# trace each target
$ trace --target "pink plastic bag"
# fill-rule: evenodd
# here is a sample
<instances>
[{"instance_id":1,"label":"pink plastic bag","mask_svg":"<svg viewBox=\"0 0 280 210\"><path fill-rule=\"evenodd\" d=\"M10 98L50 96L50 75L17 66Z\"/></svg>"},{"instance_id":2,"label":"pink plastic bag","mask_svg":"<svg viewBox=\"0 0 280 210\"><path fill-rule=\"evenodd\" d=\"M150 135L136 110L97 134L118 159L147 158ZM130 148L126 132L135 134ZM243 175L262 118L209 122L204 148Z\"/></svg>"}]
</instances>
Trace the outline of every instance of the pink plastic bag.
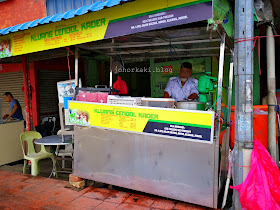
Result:
<instances>
[{"instance_id":1,"label":"pink plastic bag","mask_svg":"<svg viewBox=\"0 0 280 210\"><path fill-rule=\"evenodd\" d=\"M78 95L77 96L77 101L81 101L92 102L98 102L98 93L94 93L85 91L80 91Z\"/></svg>"},{"instance_id":2,"label":"pink plastic bag","mask_svg":"<svg viewBox=\"0 0 280 210\"><path fill-rule=\"evenodd\" d=\"M96 102L101 103L107 103L107 98L109 94L108 93L98 92L98 101Z\"/></svg>"},{"instance_id":3,"label":"pink plastic bag","mask_svg":"<svg viewBox=\"0 0 280 210\"><path fill-rule=\"evenodd\" d=\"M77 101L95 102L98 103L107 103L107 98L109 94L108 93L98 92L92 92L84 91L80 91L78 95L77 96Z\"/></svg>"},{"instance_id":4,"label":"pink plastic bag","mask_svg":"<svg viewBox=\"0 0 280 210\"><path fill-rule=\"evenodd\" d=\"M259 210L257 209L275 210L280 209L280 172L277 166L265 147L257 140L254 140L254 146L252 154L252 163L250 171L247 177L243 183L237 186L230 188L235 189L239 192L240 203L243 209L250 209Z\"/></svg>"}]
</instances>

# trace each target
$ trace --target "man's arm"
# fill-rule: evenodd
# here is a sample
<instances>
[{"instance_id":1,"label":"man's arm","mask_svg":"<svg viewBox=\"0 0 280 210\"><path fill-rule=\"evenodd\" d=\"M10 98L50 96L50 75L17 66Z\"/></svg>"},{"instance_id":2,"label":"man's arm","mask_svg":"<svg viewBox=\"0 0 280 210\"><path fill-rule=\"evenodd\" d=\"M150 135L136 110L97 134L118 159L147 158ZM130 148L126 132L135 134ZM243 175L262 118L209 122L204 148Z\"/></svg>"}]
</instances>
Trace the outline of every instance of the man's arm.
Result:
<instances>
[{"instance_id":1,"label":"man's arm","mask_svg":"<svg viewBox=\"0 0 280 210\"><path fill-rule=\"evenodd\" d=\"M164 94L164 98L170 98L170 97L169 93L165 91Z\"/></svg>"},{"instance_id":2,"label":"man's arm","mask_svg":"<svg viewBox=\"0 0 280 210\"><path fill-rule=\"evenodd\" d=\"M172 85L172 80L171 79L173 78L170 78L168 82L164 91L164 98L171 98L172 94L173 84Z\"/></svg>"},{"instance_id":3,"label":"man's arm","mask_svg":"<svg viewBox=\"0 0 280 210\"><path fill-rule=\"evenodd\" d=\"M7 119L9 116L9 114L5 114L3 117L3 119Z\"/></svg>"},{"instance_id":4,"label":"man's arm","mask_svg":"<svg viewBox=\"0 0 280 210\"><path fill-rule=\"evenodd\" d=\"M190 86L191 88L191 93L188 97L188 99L193 100L197 99L198 97L198 92L199 94L198 89L198 81L196 79L192 79L192 77L190 82L192 83L188 83L192 86Z\"/></svg>"},{"instance_id":5,"label":"man's arm","mask_svg":"<svg viewBox=\"0 0 280 210\"><path fill-rule=\"evenodd\" d=\"M15 103L13 108L11 112L7 118L11 118L13 114L17 111L18 107L17 103Z\"/></svg>"},{"instance_id":6,"label":"man's arm","mask_svg":"<svg viewBox=\"0 0 280 210\"><path fill-rule=\"evenodd\" d=\"M194 93L190 95L189 95L188 99L194 100L197 99L198 95L199 94Z\"/></svg>"}]
</instances>

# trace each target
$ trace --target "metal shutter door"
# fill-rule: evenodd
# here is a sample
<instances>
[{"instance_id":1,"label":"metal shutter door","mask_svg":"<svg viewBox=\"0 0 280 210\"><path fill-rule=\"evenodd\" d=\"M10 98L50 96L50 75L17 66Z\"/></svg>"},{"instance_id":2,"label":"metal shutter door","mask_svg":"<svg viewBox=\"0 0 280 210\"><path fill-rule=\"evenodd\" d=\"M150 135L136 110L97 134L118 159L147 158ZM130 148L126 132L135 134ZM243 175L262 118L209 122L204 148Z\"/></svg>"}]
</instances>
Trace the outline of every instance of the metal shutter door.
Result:
<instances>
[{"instance_id":1,"label":"metal shutter door","mask_svg":"<svg viewBox=\"0 0 280 210\"><path fill-rule=\"evenodd\" d=\"M69 80L69 73L66 71L57 71L43 70L39 70L38 73L39 98L40 113L41 119L45 116L54 116L58 117L58 111L59 113L58 104L58 103L57 82L62 81ZM71 72L71 77L74 78L74 73Z\"/></svg>"},{"instance_id":2,"label":"metal shutter door","mask_svg":"<svg viewBox=\"0 0 280 210\"><path fill-rule=\"evenodd\" d=\"M0 73L0 90L2 107L2 111L3 115L6 114L10 113L10 104L4 101L2 95L6 92L10 92L13 94L14 98L18 100L21 105L24 119L25 117L25 107L24 92L22 91L23 83L23 73L20 71L16 72Z\"/></svg>"}]
</instances>

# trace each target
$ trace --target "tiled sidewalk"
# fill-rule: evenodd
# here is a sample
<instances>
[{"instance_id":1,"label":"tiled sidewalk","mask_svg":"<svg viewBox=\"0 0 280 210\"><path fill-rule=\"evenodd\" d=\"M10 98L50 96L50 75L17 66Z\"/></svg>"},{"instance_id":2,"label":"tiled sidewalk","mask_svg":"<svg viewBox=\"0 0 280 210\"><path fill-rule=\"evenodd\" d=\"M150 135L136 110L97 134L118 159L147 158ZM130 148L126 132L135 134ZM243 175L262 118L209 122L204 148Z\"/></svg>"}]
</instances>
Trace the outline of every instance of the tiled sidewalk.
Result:
<instances>
[{"instance_id":1,"label":"tiled sidewalk","mask_svg":"<svg viewBox=\"0 0 280 210\"><path fill-rule=\"evenodd\" d=\"M41 177L36 177L19 173L1 170L0 171L0 209L78 209L98 209L102 210L113 209L137 209L142 210L155 209L175 209L179 210L184 209L209 209L207 208L181 202L169 200L151 196L105 189L105 188L88 187L80 191L77 191L66 187L69 182Z\"/></svg>"}]
</instances>

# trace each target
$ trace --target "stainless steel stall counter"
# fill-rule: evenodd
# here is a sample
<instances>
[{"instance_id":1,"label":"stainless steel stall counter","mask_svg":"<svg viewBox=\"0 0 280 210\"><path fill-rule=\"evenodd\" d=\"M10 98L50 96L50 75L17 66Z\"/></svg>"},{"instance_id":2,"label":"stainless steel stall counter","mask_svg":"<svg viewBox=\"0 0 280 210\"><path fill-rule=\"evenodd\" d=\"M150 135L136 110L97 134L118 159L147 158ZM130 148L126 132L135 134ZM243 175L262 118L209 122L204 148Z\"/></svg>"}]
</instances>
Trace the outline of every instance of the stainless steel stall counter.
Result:
<instances>
[{"instance_id":1,"label":"stainless steel stall counter","mask_svg":"<svg viewBox=\"0 0 280 210\"><path fill-rule=\"evenodd\" d=\"M217 145L213 140L214 112L199 111L193 110L168 109L152 107L114 105L69 101L70 121L75 123L74 175L84 178L170 198L210 207L216 207L218 185L217 181L218 173L217 166L218 162ZM80 119L83 114L87 116L87 121Z\"/></svg>"},{"instance_id":2,"label":"stainless steel stall counter","mask_svg":"<svg viewBox=\"0 0 280 210\"><path fill-rule=\"evenodd\" d=\"M175 102L175 104L176 108L180 109L193 110L205 110L205 103L194 101L179 101Z\"/></svg>"}]
</instances>

